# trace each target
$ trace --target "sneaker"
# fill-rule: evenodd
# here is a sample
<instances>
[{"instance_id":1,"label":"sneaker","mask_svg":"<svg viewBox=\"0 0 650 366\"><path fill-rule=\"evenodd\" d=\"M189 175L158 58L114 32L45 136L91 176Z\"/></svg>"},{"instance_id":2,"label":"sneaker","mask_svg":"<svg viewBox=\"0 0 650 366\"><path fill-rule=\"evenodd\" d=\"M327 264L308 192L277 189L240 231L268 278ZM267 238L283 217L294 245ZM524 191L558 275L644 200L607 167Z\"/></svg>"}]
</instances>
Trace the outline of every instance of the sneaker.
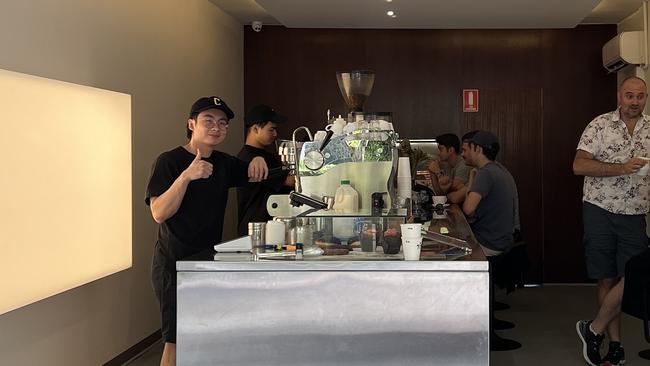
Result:
<instances>
[{"instance_id":1,"label":"sneaker","mask_svg":"<svg viewBox=\"0 0 650 366\"><path fill-rule=\"evenodd\" d=\"M601 343L602 343L604 336L595 334L590 330L591 320L581 320L576 323L576 330L583 345L583 356L588 365L597 366L601 364L602 360L599 352Z\"/></svg>"},{"instance_id":2,"label":"sneaker","mask_svg":"<svg viewBox=\"0 0 650 366\"><path fill-rule=\"evenodd\" d=\"M622 347L620 342L610 342L608 351L607 355L603 358L603 362L608 362L612 366L619 366L625 364L626 361L625 358L624 348Z\"/></svg>"}]
</instances>

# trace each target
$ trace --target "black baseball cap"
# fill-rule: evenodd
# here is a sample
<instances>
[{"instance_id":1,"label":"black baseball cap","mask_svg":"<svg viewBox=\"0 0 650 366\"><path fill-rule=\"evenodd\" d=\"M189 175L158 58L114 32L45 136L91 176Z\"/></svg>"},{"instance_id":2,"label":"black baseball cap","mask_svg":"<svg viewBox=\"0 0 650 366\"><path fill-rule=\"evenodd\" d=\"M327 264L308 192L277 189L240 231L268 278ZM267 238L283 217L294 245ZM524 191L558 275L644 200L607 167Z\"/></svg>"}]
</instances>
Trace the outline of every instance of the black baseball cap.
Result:
<instances>
[{"instance_id":1,"label":"black baseball cap","mask_svg":"<svg viewBox=\"0 0 650 366\"><path fill-rule=\"evenodd\" d=\"M256 105L246 114L245 119L245 123L246 127L250 126L257 123L269 122L278 123L282 123L286 122L286 117L279 114L268 105Z\"/></svg>"},{"instance_id":2,"label":"black baseball cap","mask_svg":"<svg viewBox=\"0 0 650 366\"><path fill-rule=\"evenodd\" d=\"M483 131L481 130L476 132L469 142L473 143L484 148L489 147L493 144L498 142L498 138L492 133L488 131Z\"/></svg>"},{"instance_id":3,"label":"black baseball cap","mask_svg":"<svg viewBox=\"0 0 650 366\"><path fill-rule=\"evenodd\" d=\"M192 106L190 113L190 118L193 116L198 115L200 112L211 109L217 109L223 111L228 119L229 120L234 118L234 113L220 97L213 96L199 98Z\"/></svg>"}]
</instances>

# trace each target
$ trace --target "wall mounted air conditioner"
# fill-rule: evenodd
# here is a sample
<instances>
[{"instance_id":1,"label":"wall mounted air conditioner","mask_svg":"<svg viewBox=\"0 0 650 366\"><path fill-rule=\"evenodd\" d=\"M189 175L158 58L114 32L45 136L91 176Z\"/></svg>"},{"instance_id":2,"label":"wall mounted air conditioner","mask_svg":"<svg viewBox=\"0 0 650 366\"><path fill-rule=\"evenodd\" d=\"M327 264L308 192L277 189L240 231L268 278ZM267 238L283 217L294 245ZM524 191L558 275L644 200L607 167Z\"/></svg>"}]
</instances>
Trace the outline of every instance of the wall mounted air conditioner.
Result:
<instances>
[{"instance_id":1,"label":"wall mounted air conditioner","mask_svg":"<svg viewBox=\"0 0 650 366\"><path fill-rule=\"evenodd\" d=\"M628 32L622 32L605 44L602 49L602 54L603 66L610 72L615 72L626 66L631 64L636 65L640 65L645 64L645 53L644 36L643 31L632 31Z\"/></svg>"}]
</instances>

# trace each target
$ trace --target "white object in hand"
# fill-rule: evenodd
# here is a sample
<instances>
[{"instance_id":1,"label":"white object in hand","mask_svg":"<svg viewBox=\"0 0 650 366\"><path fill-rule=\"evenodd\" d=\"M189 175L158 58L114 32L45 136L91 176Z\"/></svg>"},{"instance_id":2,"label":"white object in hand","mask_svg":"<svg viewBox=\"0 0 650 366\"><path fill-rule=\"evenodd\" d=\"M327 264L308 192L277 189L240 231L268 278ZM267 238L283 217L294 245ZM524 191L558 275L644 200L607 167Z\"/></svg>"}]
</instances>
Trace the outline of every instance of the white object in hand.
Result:
<instances>
[{"instance_id":1,"label":"white object in hand","mask_svg":"<svg viewBox=\"0 0 650 366\"><path fill-rule=\"evenodd\" d=\"M638 170L636 174L640 176L646 176L648 173L650 169L650 158L646 157L638 157L636 158L642 159L646 161L646 163L643 167Z\"/></svg>"}]
</instances>

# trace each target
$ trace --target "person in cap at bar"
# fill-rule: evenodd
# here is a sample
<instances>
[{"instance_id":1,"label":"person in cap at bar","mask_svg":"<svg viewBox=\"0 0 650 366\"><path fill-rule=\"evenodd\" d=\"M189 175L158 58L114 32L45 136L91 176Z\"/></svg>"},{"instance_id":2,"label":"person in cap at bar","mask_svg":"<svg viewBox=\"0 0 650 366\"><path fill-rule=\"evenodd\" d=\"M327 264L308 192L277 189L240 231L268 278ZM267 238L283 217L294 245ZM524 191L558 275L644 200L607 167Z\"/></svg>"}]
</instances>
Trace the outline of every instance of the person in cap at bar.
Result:
<instances>
[{"instance_id":1,"label":"person in cap at bar","mask_svg":"<svg viewBox=\"0 0 650 366\"><path fill-rule=\"evenodd\" d=\"M585 256L588 277L598 280L597 298L600 308L595 319L577 321L576 329L583 346L583 356L588 364L596 366L606 361L613 365L623 364L625 360L624 350L620 342L620 315L624 286L625 266L628 260L644 251L648 244L646 233L646 215L650 209L649 192L650 177L635 174L647 163L639 157L650 157L650 116L642 114L647 100L647 84L639 77L629 77L622 82L618 90L618 109L597 117L587 125L579 141L573 164L574 174L584 176L583 197L583 213ZM601 359L600 348L606 331L610 341L607 355Z\"/></svg>"},{"instance_id":2,"label":"person in cap at bar","mask_svg":"<svg viewBox=\"0 0 650 366\"><path fill-rule=\"evenodd\" d=\"M246 135L246 140L237 157L244 161L250 161L257 157L262 157L271 171L269 178L260 184L251 184L237 188L238 208L238 234L243 236L248 234L247 226L249 222L265 222L271 219L266 208L267 199L273 194L289 193L295 187L295 177L282 170L282 164L277 155L270 153L267 149L272 146L277 138L277 125L285 122L286 118L267 105L256 105L245 115Z\"/></svg>"},{"instance_id":3,"label":"person in cap at bar","mask_svg":"<svg viewBox=\"0 0 650 366\"><path fill-rule=\"evenodd\" d=\"M439 155L439 159L430 161L427 168L431 174L431 179L434 190L437 194L442 194L447 195L449 201L453 203L459 203L463 201L465 197L465 192L462 188L468 183L469 175L471 168L466 165L461 155L461 146L459 138L454 134L449 133L440 135L435 138L438 145Z\"/></svg>"},{"instance_id":4,"label":"person in cap at bar","mask_svg":"<svg viewBox=\"0 0 650 366\"><path fill-rule=\"evenodd\" d=\"M160 306L164 347L161 365L176 365L176 275L175 262L209 248L221 241L225 210L229 188L245 185L250 181L262 181L268 175L268 168L263 158L255 158L248 163L215 149L225 139L233 112L221 98L211 96L200 98L193 104L186 124L188 143L161 154L155 161L146 191L145 202L150 208L153 218L159 225L152 263L152 283Z\"/></svg>"},{"instance_id":5,"label":"person in cap at bar","mask_svg":"<svg viewBox=\"0 0 650 366\"><path fill-rule=\"evenodd\" d=\"M503 261L503 255L512 248L514 244L517 198L517 188L513 177L503 165L494 161L500 149L497 137L489 131L477 131L463 137L463 154L466 164L475 168L470 175L470 182L467 189L467 196L462 205L463 211L467 216L473 233L491 265L490 273L491 283L495 281L494 266ZM518 348L522 345L515 341L499 337L494 331L497 327L491 309L490 334L490 350L495 351L504 351ZM491 295L491 303L495 299Z\"/></svg>"},{"instance_id":6,"label":"person in cap at bar","mask_svg":"<svg viewBox=\"0 0 650 366\"><path fill-rule=\"evenodd\" d=\"M521 236L521 229L519 209L519 201L518 190L514 178L508 169L502 164L499 161L495 160L493 162L503 168L505 172L507 172L512 180L512 182L515 182L515 200L514 215L515 242L523 240ZM478 130L474 130L466 133L462 136L462 150L468 149L468 145L473 136L478 132ZM467 190L470 186L476 175L476 169L474 168L470 170L468 182L465 184L464 191L462 187L459 191L460 192L466 195L467 194Z\"/></svg>"},{"instance_id":7,"label":"person in cap at bar","mask_svg":"<svg viewBox=\"0 0 650 366\"><path fill-rule=\"evenodd\" d=\"M463 157L466 163L476 169L475 177L470 177L471 185L468 189L467 196L463 204L463 210L470 220L472 230L481 245L486 256L496 256L506 251L512 246L515 220L516 185L512 176L503 164L497 164L495 160L500 148L497 137L488 131L477 131L463 148Z\"/></svg>"}]
</instances>

